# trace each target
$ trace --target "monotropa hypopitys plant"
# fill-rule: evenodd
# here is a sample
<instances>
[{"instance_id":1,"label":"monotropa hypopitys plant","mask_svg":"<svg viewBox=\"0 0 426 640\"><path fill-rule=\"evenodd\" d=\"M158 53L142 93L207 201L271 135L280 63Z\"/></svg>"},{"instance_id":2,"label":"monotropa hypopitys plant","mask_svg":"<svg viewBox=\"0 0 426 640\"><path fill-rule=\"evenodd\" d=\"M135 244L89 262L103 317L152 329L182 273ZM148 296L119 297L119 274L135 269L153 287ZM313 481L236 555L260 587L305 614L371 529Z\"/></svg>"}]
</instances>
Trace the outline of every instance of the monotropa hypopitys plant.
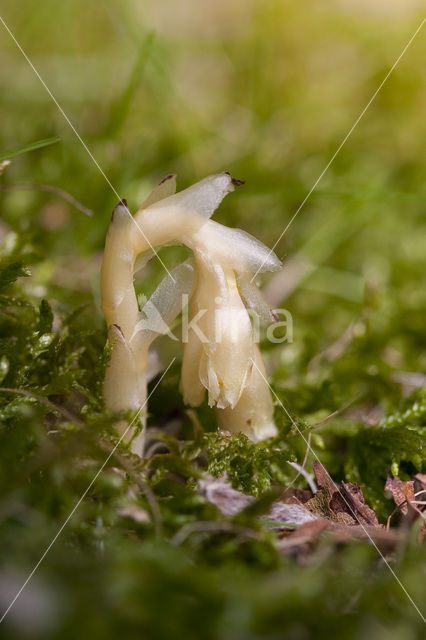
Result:
<instances>
[{"instance_id":1,"label":"monotropa hypopitys plant","mask_svg":"<svg viewBox=\"0 0 426 640\"><path fill-rule=\"evenodd\" d=\"M282 266L275 254L252 236L239 229L233 229L209 220L225 196L242 183L224 172L209 177L176 194L176 176L167 176L155 189L132 218L124 200L115 207L107 235L101 275L102 308L108 324L108 338L112 351L104 382L104 397L107 408L118 411L142 409L140 422L129 435L133 452L142 454L146 416L147 380L153 340L164 333L188 301L188 324L182 334L183 350L181 388L185 402L192 406L201 405L207 390L209 405L216 409L220 429L244 433L251 439L257 441L276 435L273 417L273 404L260 351L256 342L249 312L251 308L262 318L271 318L269 310L256 285L251 283L253 273L277 270ZM147 263L157 248L171 244L184 244L192 250L193 258L179 265L165 277L146 304L140 310L134 287L134 273Z\"/></svg>"}]
</instances>

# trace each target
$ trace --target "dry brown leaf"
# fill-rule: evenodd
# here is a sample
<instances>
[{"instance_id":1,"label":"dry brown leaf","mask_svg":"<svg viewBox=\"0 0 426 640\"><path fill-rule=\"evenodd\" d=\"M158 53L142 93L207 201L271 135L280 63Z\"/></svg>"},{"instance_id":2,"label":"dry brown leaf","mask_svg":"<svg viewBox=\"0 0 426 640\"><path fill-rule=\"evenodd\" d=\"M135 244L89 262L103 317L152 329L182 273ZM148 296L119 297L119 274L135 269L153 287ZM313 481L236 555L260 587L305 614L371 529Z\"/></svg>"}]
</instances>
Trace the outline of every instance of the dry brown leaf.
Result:
<instances>
[{"instance_id":1,"label":"dry brown leaf","mask_svg":"<svg viewBox=\"0 0 426 640\"><path fill-rule=\"evenodd\" d=\"M386 553L393 550L406 533L400 529L387 530L379 522L374 511L365 501L362 490L357 484L341 482L338 486L332 479L324 466L317 462L313 464L316 481L319 488L314 496L311 491L293 488L285 492L282 499L273 503L268 513L260 518L271 522L267 523L278 532L278 546L281 551L294 556L301 562L309 561L313 545L324 531L328 531L331 539L340 544L356 539L372 541ZM207 499L218 507L224 515L232 516L237 514L254 502L255 498L234 490L224 477L217 479L207 476L200 482L200 491ZM423 501L426 495L426 476L419 474L412 481L404 482L389 475L385 489L391 492L397 505L410 511L409 502L415 499ZM299 526L294 531L286 526L291 523ZM413 497L416 492L420 492L419 496Z\"/></svg>"},{"instance_id":2,"label":"dry brown leaf","mask_svg":"<svg viewBox=\"0 0 426 640\"><path fill-rule=\"evenodd\" d=\"M408 502L412 501L415 499L414 481L403 481L398 477L394 477L389 473L385 485L385 490L392 494L395 504L405 516L408 514Z\"/></svg>"},{"instance_id":3,"label":"dry brown leaf","mask_svg":"<svg viewBox=\"0 0 426 640\"><path fill-rule=\"evenodd\" d=\"M378 527L380 526L378 519L374 511L370 506L366 504L361 488L354 483L346 483L342 482L340 490L346 504L349 508L351 513L353 513L358 523Z\"/></svg>"},{"instance_id":4,"label":"dry brown leaf","mask_svg":"<svg viewBox=\"0 0 426 640\"><path fill-rule=\"evenodd\" d=\"M307 559L312 548L313 544L324 531L328 531L331 540L340 544L348 544L354 539L373 541L382 551L386 553L395 549L397 543L403 539L403 532L396 530L385 530L384 528L367 525L346 525L331 521L325 518L318 518L316 521L302 525L295 531L280 540L278 545L281 552L290 554L297 557L298 561L303 561Z\"/></svg>"},{"instance_id":5,"label":"dry brown leaf","mask_svg":"<svg viewBox=\"0 0 426 640\"><path fill-rule=\"evenodd\" d=\"M314 495L311 490L307 489L302 489L295 487L291 487L293 488L286 489L282 496L281 501L287 504L303 504L309 500Z\"/></svg>"},{"instance_id":6,"label":"dry brown leaf","mask_svg":"<svg viewBox=\"0 0 426 640\"><path fill-rule=\"evenodd\" d=\"M316 461L313 466L319 490L314 496L303 504L312 513L343 525L354 526L358 524L380 527L377 517L373 510L366 503L361 488L354 483L341 483L340 487L334 482L323 465Z\"/></svg>"},{"instance_id":7,"label":"dry brown leaf","mask_svg":"<svg viewBox=\"0 0 426 640\"><path fill-rule=\"evenodd\" d=\"M334 490L334 491L338 490L338 486L334 482L326 469L322 464L317 461L314 461L313 468L318 486L321 488L330 488Z\"/></svg>"}]
</instances>

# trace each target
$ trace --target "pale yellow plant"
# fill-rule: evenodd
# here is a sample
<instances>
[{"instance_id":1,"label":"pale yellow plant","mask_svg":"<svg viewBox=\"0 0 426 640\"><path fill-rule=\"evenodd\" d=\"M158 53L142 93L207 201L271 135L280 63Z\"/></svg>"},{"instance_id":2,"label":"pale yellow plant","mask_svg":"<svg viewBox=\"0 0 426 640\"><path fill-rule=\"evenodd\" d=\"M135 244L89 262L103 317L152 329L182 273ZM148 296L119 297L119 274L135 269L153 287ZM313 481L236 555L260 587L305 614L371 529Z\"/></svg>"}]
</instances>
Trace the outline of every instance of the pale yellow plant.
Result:
<instances>
[{"instance_id":1,"label":"pale yellow plant","mask_svg":"<svg viewBox=\"0 0 426 640\"><path fill-rule=\"evenodd\" d=\"M149 347L155 338L166 331L169 324L180 313L185 296L189 299L189 324L187 334L183 336L184 349L181 384L185 402L193 406L200 405L207 389L209 405L216 407L220 427L234 432L242 431L255 441L275 435L276 430L273 420L273 407L260 352L256 344L247 307L254 307L263 317L271 315L257 288L250 284L250 275L258 270L268 271L280 268L280 263L275 255L253 237L239 229L230 229L209 219L224 197L240 184L227 173L220 173L209 177L176 194L176 176L169 176L160 183L132 218L125 202L120 203L114 211L107 237L101 277L102 305L107 321L112 353L105 379L104 392L106 405L113 410L138 410L143 406L141 427L143 432L146 413L146 396ZM180 265L164 279L146 305L139 311L133 280L135 272L153 256L153 249L168 244L184 244L193 250L194 259ZM132 450L141 455L143 448L143 433L132 434Z\"/></svg>"}]
</instances>

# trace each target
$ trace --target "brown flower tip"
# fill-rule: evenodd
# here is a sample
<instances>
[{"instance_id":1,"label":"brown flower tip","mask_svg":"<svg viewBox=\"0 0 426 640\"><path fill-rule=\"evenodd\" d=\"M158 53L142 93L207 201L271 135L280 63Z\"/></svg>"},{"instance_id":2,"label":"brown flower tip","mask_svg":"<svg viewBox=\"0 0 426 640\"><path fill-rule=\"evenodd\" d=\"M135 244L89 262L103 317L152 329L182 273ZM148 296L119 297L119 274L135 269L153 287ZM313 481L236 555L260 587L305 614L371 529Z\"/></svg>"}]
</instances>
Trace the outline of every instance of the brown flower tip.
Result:
<instances>
[{"instance_id":1,"label":"brown flower tip","mask_svg":"<svg viewBox=\"0 0 426 640\"><path fill-rule=\"evenodd\" d=\"M123 200L120 200L114 209L112 213L111 219L111 223L114 219L115 213L117 209L120 206L124 206L128 211L128 207L127 200L125 199L121 199Z\"/></svg>"},{"instance_id":2,"label":"brown flower tip","mask_svg":"<svg viewBox=\"0 0 426 640\"><path fill-rule=\"evenodd\" d=\"M233 186L237 187L245 184L245 181L239 180L235 178L232 177L229 171L225 171L224 173L229 176L231 177L231 182Z\"/></svg>"},{"instance_id":3,"label":"brown flower tip","mask_svg":"<svg viewBox=\"0 0 426 640\"><path fill-rule=\"evenodd\" d=\"M245 181L239 180L235 178L232 177L231 181L233 185L233 186L237 187L245 184Z\"/></svg>"},{"instance_id":4,"label":"brown flower tip","mask_svg":"<svg viewBox=\"0 0 426 640\"><path fill-rule=\"evenodd\" d=\"M170 174L168 175L162 179L159 183L160 185L173 178L174 176L174 174Z\"/></svg>"}]
</instances>

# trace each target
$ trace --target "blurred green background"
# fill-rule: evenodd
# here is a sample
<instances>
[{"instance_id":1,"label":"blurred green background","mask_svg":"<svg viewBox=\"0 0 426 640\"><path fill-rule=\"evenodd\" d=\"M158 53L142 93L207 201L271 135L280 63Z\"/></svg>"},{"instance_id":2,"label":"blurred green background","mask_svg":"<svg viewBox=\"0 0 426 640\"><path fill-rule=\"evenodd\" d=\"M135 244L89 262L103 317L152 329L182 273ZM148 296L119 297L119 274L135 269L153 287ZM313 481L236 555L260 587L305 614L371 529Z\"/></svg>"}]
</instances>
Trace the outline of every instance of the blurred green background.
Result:
<instances>
[{"instance_id":1,"label":"blurred green background","mask_svg":"<svg viewBox=\"0 0 426 640\"><path fill-rule=\"evenodd\" d=\"M264 0L51 1L2 0L0 13L119 194L134 211L156 183L169 172L177 172L179 189L217 171L227 170L247 184L225 200L214 219L242 228L272 247L423 19L426 7L425 1L337 0L296 2ZM385 517L383 483L389 466L406 478L425 464L419 447L412 455L398 439L396 451L368 427L400 408L408 395L426 383L426 229L425 196L426 30L424 26L276 248L285 265L282 273L264 281L269 301L292 311L295 342L278 346L264 345L268 369L278 394L295 415L314 423L348 402L353 403L343 419L328 423L313 435L314 446L334 476L361 482L370 501ZM54 553L40 587L28 591L47 608L37 624L15 615L1 630L13 637L75 637L74 633L133 637L142 628L147 638L192 637L237 639L326 637L333 632L343 638L421 638L423 626L389 574L374 578L374 550L356 548L340 553L328 565L306 569L281 565L260 582L260 572L273 565L258 550L239 564L195 571L191 554L130 538L123 547L120 528L110 531L111 546L102 557L100 525L85 524L93 539L84 540L84 514ZM99 309L99 269L107 226L117 198L6 31L0 23L0 155L57 135L57 143L14 156L0 177L0 238L5 241L2 256L13 256L18 244L34 275L19 284L21 295L36 305L46 296L58 318L85 302L90 306L84 329L101 332L91 351L99 356L104 339L103 317ZM84 486L84 478L71 488L56 467L57 497L41 507L32 494L37 517L26 514L34 539L12 527L4 536L13 553L4 559L9 578L0 583L3 594L26 571ZM415 550L408 553L400 576L418 598L424 581ZM11 457L2 475L4 500L23 500L25 480L17 476L15 494L7 489L15 460ZM148 294L162 276L162 266L153 259L136 286ZM54 193L36 191L34 184L65 190L94 215L89 216ZM187 253L180 247L163 249L161 256L172 266ZM64 550L77 542L89 552L68 563ZM169 402L179 408L174 371L169 378ZM171 622L154 617L160 601ZM295 442L294 451L303 457L304 444ZM151 605L139 608L136 595ZM380 464L373 463L375 452L380 452ZM250 579L260 585L250 591ZM185 583L186 593L175 596Z\"/></svg>"}]
</instances>

